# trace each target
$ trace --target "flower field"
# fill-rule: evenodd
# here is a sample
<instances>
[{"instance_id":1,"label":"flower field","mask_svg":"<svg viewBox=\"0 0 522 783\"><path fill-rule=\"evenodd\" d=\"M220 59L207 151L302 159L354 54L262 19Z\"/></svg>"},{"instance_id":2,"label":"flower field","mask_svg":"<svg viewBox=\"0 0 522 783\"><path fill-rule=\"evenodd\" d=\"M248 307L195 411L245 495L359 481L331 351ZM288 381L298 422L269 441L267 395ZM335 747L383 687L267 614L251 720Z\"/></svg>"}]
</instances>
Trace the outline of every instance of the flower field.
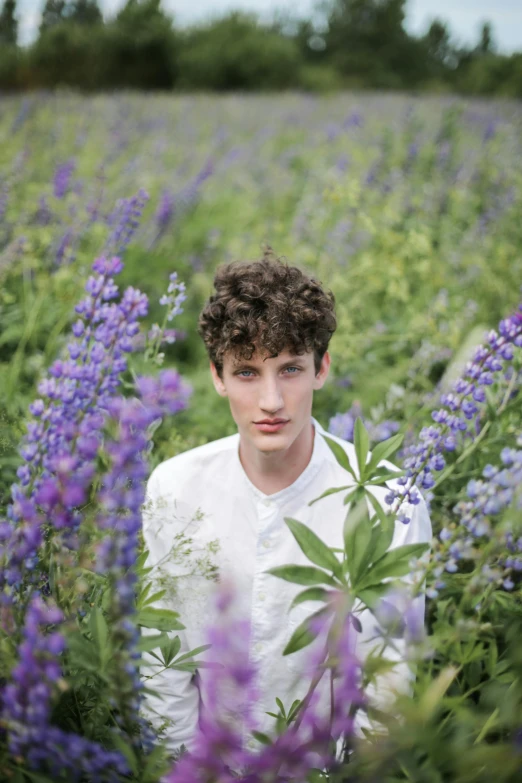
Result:
<instances>
[{"instance_id":1,"label":"flower field","mask_svg":"<svg viewBox=\"0 0 522 783\"><path fill-rule=\"evenodd\" d=\"M522 108L520 103L370 94L199 97L125 94L93 97L45 93L0 100L0 781L19 783L62 781L216 782L423 781L520 781L522 774L522 307ZM141 655L153 651L166 666L196 669L198 656L180 656L176 636L184 617L156 606L140 531L147 476L162 459L236 431L225 401L214 392L203 345L196 331L198 313L211 292L214 269L225 261L258 258L267 243L288 262L314 274L335 293L338 327L330 346L333 372L314 400L314 415L331 433L356 442L358 490L353 505L375 484L389 480L378 463L389 458L404 471L386 497L388 513L376 508L372 536L347 532L342 569L327 546L296 527L291 532L311 562L322 567L329 592L304 581L333 618L328 667L339 694L329 727L313 721L313 687L308 704L280 706L272 737L257 735L259 750L244 752L220 712L220 681L195 751L174 761L141 713ZM371 716L387 729L362 739L352 736L353 714L368 708L365 691L387 666L386 655L399 634L407 638L408 659L418 674L413 695L400 695L389 713ZM435 535L429 559L420 551L403 551L401 561L388 558L390 519L409 524L402 503L415 503L419 490L428 501ZM238 671L242 635L227 612L234 597L222 595L210 639L224 662L222 688L240 690L255 679L255 671ZM363 665L350 654L349 636L357 633L355 598L372 609L382 626L381 652ZM427 594L426 631L409 621L412 596L383 582L412 572L414 589Z\"/></svg>"}]
</instances>

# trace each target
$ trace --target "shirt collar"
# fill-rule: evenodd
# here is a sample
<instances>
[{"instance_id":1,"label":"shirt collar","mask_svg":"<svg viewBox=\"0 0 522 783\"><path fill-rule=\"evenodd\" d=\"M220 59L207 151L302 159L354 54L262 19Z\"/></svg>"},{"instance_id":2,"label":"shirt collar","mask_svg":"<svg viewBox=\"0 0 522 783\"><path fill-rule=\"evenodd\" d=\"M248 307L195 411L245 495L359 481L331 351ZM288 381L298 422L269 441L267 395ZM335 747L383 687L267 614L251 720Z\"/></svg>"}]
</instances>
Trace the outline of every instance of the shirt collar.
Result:
<instances>
[{"instance_id":1,"label":"shirt collar","mask_svg":"<svg viewBox=\"0 0 522 783\"><path fill-rule=\"evenodd\" d=\"M326 444L320 434L325 432L317 420L312 416L311 418L315 432L313 449L311 458L308 464L303 471L294 482L287 487L275 493L268 495L259 490L250 480L246 474L239 458L239 436L237 442L237 446L234 450L234 461L241 477L248 488L256 500L263 500L267 498L278 504L285 502L297 494L302 492L306 486L310 483L317 474L321 466L325 460L325 454L324 449Z\"/></svg>"}]
</instances>

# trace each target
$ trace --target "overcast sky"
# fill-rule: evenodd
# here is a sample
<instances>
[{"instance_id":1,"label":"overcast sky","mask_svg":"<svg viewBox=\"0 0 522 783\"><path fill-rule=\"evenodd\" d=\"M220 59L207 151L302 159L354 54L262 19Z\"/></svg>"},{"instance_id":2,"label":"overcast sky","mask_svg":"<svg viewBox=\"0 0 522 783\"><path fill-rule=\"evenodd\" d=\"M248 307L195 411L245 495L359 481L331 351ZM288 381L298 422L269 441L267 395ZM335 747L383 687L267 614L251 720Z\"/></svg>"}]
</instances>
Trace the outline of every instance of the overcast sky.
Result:
<instances>
[{"instance_id":1,"label":"overcast sky","mask_svg":"<svg viewBox=\"0 0 522 783\"><path fill-rule=\"evenodd\" d=\"M408 0L406 26L413 33L423 33L432 18L438 17L448 22L455 38L461 44L476 43L481 25L487 19L493 23L494 36L499 48L505 52L522 51L522 0L497 0L493 7L491 0ZM262 16L268 16L275 8L290 9L297 15L307 16L316 4L316 0L163 0L164 8L172 12L180 25L205 19L211 15L215 16L234 8L239 8L256 11ZM40 12L45 0L18 0L21 42L26 43L33 39L38 28ZM125 0L98 0L108 16L124 4Z\"/></svg>"}]
</instances>

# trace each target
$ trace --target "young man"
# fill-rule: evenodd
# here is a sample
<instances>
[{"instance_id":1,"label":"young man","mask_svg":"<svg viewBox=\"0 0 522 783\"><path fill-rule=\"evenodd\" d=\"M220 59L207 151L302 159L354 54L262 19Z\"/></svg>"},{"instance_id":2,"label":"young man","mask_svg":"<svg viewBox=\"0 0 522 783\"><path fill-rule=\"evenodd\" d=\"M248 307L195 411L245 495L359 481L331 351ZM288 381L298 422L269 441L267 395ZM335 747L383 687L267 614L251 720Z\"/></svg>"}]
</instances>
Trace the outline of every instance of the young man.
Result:
<instances>
[{"instance_id":1,"label":"young man","mask_svg":"<svg viewBox=\"0 0 522 783\"><path fill-rule=\"evenodd\" d=\"M205 644L205 628L210 620L210 603L216 575L228 578L236 587L243 616L251 621L250 656L259 668L261 694L255 712L261 731L270 731L274 721L265 713L278 711L274 697L279 696L287 708L295 698L303 698L309 683L304 675L308 649L283 657L282 652L294 629L317 608L317 604L303 603L289 612L290 603L301 588L266 573L269 568L290 563L309 565L284 521L285 516L297 519L315 531L330 547L343 547L343 524L346 513L343 493L332 494L309 507L309 502L330 488L352 483L352 477L338 463L323 437L324 430L311 414L314 391L323 387L330 371L329 341L336 328L333 294L297 268L282 264L267 251L262 260L250 263L232 263L219 269L214 280L215 291L200 314L199 331L208 351L212 380L217 393L228 399L238 433L178 455L157 466L149 480L143 531L159 586L167 588L163 606L179 611L186 630L179 633L184 652ZM173 753L182 743L190 750L200 710L204 708L204 693L189 672L163 670L151 657L143 675L158 674L145 682L164 698L146 697L145 713L158 728L166 718L168 747ZM431 524L423 501L407 510L412 521L407 526L397 521L392 547L431 540ZM383 679L374 698L382 705L392 688L406 688L411 677L404 661ZM367 609L360 616L363 628L357 639L357 654L363 658L371 647L377 621ZM344 449L355 466L353 444L334 437ZM419 614L424 617L424 597L416 598ZM386 491L379 488L375 495L382 503Z\"/></svg>"}]
</instances>

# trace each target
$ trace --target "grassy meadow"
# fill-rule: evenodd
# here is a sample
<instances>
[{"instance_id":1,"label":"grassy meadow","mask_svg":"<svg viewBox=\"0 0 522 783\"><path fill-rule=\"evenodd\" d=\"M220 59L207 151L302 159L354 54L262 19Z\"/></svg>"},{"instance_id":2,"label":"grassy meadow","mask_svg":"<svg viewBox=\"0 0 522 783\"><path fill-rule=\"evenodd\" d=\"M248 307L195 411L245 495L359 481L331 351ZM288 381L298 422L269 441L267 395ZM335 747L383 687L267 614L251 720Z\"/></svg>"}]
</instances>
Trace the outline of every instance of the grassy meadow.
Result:
<instances>
[{"instance_id":1,"label":"grassy meadow","mask_svg":"<svg viewBox=\"0 0 522 783\"><path fill-rule=\"evenodd\" d=\"M145 332L164 321L165 309L160 303L174 271L187 288L182 313L166 325L175 331L152 358L157 366L176 369L193 389L188 407L158 423L153 417L137 427L96 431L95 446L83 443L94 475L74 497L90 500L79 510L69 501L72 528L121 539L129 518L137 557L139 508L127 513L125 484L126 472L111 466L111 444L137 442L135 475L168 457L235 431L227 403L213 390L205 351L196 329L199 311L212 291L213 272L223 262L260 258L264 247L319 278L335 294L339 328L331 340L332 374L314 401L314 414L329 431L351 440L355 416L362 416L374 444L399 431L410 454L410 478L429 493L435 537L427 577L427 639L419 645L416 693L400 707L403 720L390 720L390 740L363 748L351 780L516 783L521 766L522 662L519 639L522 626L522 536L520 493L522 460L521 359L522 205L522 105L516 102L370 93L191 96L124 93L90 97L63 91L0 99L0 505L7 508L18 474L25 500L0 527L4 608L0 623L0 689L11 680L21 683L19 701L29 692L24 682L47 663L43 630L30 665L23 658L22 635L48 617L37 601L25 612L25 602L40 578L48 597L64 610L67 645L54 639L55 667L49 676L56 724L125 755L137 783L155 783L168 764L141 744L136 721L137 625L155 628L131 607L134 582L138 582L138 610L148 610L145 562L115 561L105 574L82 567L91 542L61 535L60 522L35 510L55 492L42 493L38 442L19 452L24 433L43 433L42 453L53 448L52 427L29 421L28 407L40 394L50 399L45 415L59 417L51 381L37 388L58 356L96 365L101 337L86 360L71 339L84 333L75 311L97 257L121 256L125 266L117 284L141 289L150 299ZM10 745L0 743L0 759L16 783L36 780L26 736L6 711ZM151 373L151 352L137 350L119 388L133 396L133 373ZM67 396L67 378L61 380L62 409L80 428L81 383ZM490 330L509 316L483 352L466 371L464 365ZM118 496L108 512L102 489L110 468ZM171 612L162 615L161 631L180 629ZM138 350L146 341L134 323L127 325ZM54 766L44 741L44 773ZM32 417L43 416L44 402L32 405ZM341 782L312 771L309 780ZM404 562L391 576L403 576L412 564ZM104 660L106 679L92 677ZM456 392L441 398L465 372ZM74 453L79 428L66 444ZM94 388L92 404L106 405ZM85 758L94 758L91 745L85 745ZM8 566L18 557L20 572ZM145 448L154 432L154 449Z\"/></svg>"}]
</instances>

